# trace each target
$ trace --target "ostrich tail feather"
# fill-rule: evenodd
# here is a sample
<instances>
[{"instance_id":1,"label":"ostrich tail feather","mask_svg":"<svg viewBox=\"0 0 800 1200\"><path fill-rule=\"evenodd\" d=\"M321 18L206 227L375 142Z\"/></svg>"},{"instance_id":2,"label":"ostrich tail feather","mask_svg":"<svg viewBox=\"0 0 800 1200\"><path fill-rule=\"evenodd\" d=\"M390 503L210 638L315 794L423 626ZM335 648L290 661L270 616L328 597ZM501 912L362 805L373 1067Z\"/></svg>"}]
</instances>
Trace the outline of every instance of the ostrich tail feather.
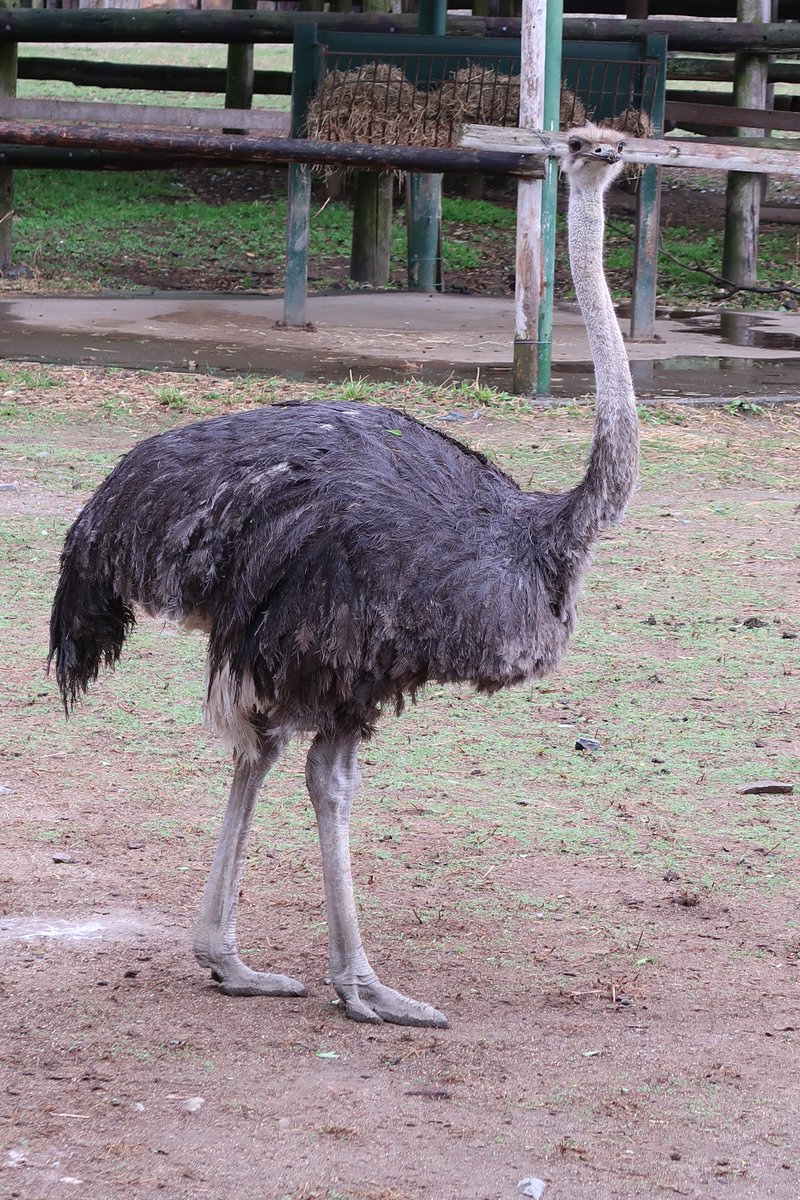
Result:
<instances>
[{"instance_id":1,"label":"ostrich tail feather","mask_svg":"<svg viewBox=\"0 0 800 1200\"><path fill-rule=\"evenodd\" d=\"M125 639L135 623L134 613L108 582L87 579L72 559L66 556L62 560L61 573L51 613L48 671L54 659L56 677L66 713L74 706L80 694L86 691L89 683L97 678L101 665L112 668L119 659Z\"/></svg>"}]
</instances>

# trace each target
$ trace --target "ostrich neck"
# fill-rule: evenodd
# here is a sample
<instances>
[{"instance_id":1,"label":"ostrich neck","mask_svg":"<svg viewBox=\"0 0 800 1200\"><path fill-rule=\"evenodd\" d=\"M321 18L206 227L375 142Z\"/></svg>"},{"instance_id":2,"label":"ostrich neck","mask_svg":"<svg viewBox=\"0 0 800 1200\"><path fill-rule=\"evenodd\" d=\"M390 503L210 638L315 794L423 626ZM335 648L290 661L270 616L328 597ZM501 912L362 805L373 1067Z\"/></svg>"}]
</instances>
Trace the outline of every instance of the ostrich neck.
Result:
<instances>
[{"instance_id":1,"label":"ostrich neck","mask_svg":"<svg viewBox=\"0 0 800 1200\"><path fill-rule=\"evenodd\" d=\"M624 344L604 274L603 261L604 220L603 195L600 187L582 187L574 184L569 188L568 231L570 265L577 298L586 327L596 380L596 414L592 445L586 474L575 491L574 518L580 528L575 528L575 536L592 538L601 529L619 520L635 485L638 459L638 423L631 375Z\"/></svg>"}]
</instances>

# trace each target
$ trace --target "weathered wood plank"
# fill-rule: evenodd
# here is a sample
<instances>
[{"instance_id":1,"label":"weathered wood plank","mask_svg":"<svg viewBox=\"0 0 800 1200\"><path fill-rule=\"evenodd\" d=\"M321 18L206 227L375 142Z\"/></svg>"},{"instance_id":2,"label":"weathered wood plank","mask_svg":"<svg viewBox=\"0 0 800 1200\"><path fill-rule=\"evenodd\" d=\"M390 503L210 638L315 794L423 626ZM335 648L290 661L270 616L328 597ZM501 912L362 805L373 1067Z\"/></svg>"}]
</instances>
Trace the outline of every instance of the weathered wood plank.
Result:
<instances>
[{"instance_id":1,"label":"weathered wood plank","mask_svg":"<svg viewBox=\"0 0 800 1200\"><path fill-rule=\"evenodd\" d=\"M800 133L800 111L763 110L713 103L697 103L667 100L665 104L665 115L667 119L677 121L690 121L697 124L710 125L726 128L756 127L773 130L781 130Z\"/></svg>"},{"instance_id":2,"label":"weathered wood plank","mask_svg":"<svg viewBox=\"0 0 800 1200\"><path fill-rule=\"evenodd\" d=\"M75 122L141 126L170 127L180 129L222 129L233 124L243 127L280 136L289 134L289 113L268 109L220 109L121 103L40 99L26 99L0 96L0 120L32 120L57 123Z\"/></svg>"},{"instance_id":3,"label":"weathered wood plank","mask_svg":"<svg viewBox=\"0 0 800 1200\"><path fill-rule=\"evenodd\" d=\"M687 138L637 139L626 137L622 158L627 162L675 167L686 167L725 171L740 170L800 177L800 151L793 149L785 150L746 146L735 143L719 143ZM509 151L523 151L532 156L545 157L551 153L559 157L567 152L565 134L545 135L537 131L474 125L465 125L459 140L459 146L474 150Z\"/></svg>"}]
</instances>

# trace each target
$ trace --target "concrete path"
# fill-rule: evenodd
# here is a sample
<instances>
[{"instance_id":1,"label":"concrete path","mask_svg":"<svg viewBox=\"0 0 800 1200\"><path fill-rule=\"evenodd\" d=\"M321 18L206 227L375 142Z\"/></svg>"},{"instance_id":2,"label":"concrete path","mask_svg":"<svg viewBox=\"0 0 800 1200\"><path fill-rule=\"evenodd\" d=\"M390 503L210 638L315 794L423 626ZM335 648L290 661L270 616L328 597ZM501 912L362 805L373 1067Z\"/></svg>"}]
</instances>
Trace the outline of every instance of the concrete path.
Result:
<instances>
[{"instance_id":1,"label":"concrete path","mask_svg":"<svg viewBox=\"0 0 800 1200\"><path fill-rule=\"evenodd\" d=\"M281 297L168 293L127 298L117 295L82 297L10 296L0 299L0 352L7 358L134 367L265 373L312 379L412 376L433 381L476 377L500 387L509 387L513 340L513 300L409 293L351 293L311 298L308 305L309 328L283 328ZM723 318L712 312L657 322L657 342L628 345L638 385L669 393L686 389L694 394L747 393L800 393L800 317L789 313ZM593 387L586 334L576 308L557 311L553 336L554 394L577 394Z\"/></svg>"}]
</instances>

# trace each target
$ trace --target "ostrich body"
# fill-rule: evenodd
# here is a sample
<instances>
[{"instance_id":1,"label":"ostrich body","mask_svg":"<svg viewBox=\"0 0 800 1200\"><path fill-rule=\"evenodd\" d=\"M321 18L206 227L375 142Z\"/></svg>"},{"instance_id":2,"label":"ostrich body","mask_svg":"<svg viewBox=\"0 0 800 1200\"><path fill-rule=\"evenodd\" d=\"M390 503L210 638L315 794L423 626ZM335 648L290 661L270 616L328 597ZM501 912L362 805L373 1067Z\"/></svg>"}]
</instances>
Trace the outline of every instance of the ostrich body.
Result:
<instances>
[{"instance_id":1,"label":"ostrich body","mask_svg":"<svg viewBox=\"0 0 800 1200\"><path fill-rule=\"evenodd\" d=\"M236 947L236 911L246 843L260 784L294 733L313 733L305 775L319 830L333 983L351 1019L443 1027L443 1013L381 984L365 955L358 927L350 870L349 817L359 778L356 753L388 703L397 708L427 682L471 682L485 692L544 675L557 665L574 625L577 592L598 532L619 519L635 483L638 438L635 405L625 351L602 270L603 191L620 169L618 135L589 126L571 133L568 156L570 252L576 291L588 329L598 382L595 429L586 475L564 494L523 493L500 469L456 441L394 410L336 403L280 406L212 419L150 438L126 456L89 501L67 535L51 623L51 654L67 709L104 665L113 667L134 620L134 606L209 633L206 719L234 750L234 776L218 845L198 916L194 945L197 958L227 994L305 995L303 984L286 976L253 971L241 962Z\"/></svg>"}]
</instances>

